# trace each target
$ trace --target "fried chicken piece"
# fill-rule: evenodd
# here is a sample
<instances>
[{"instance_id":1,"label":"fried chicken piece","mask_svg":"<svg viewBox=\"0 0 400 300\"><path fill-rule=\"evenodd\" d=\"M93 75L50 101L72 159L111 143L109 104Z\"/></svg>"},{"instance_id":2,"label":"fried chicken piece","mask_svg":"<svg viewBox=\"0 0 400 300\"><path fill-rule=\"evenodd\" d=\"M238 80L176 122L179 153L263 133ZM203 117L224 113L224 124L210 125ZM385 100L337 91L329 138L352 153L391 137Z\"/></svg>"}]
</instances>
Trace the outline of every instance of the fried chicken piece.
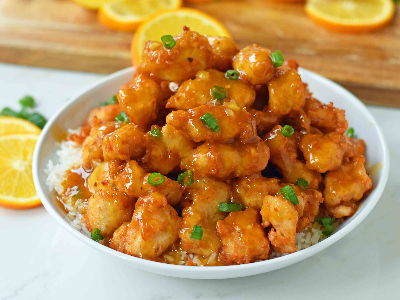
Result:
<instances>
[{"instance_id":1,"label":"fried chicken piece","mask_svg":"<svg viewBox=\"0 0 400 300\"><path fill-rule=\"evenodd\" d=\"M143 185L143 181L144 175L145 177L147 173L135 160L131 160L125 163L125 167L115 175L114 182L115 185L118 190L130 196L137 198L144 194L142 193Z\"/></svg>"},{"instance_id":2,"label":"fried chicken piece","mask_svg":"<svg viewBox=\"0 0 400 300\"><path fill-rule=\"evenodd\" d=\"M310 97L306 97L305 105L303 109L309 118L313 127L316 127L324 133L336 132L339 133L345 133L348 127L347 119L346 121L345 117L345 111L334 107L332 102L329 105L323 104L319 101L315 99Z\"/></svg>"},{"instance_id":3,"label":"fried chicken piece","mask_svg":"<svg viewBox=\"0 0 400 300\"><path fill-rule=\"evenodd\" d=\"M296 250L296 244L295 240L297 223L298 223L298 212L292 203L281 196L274 197L267 195L264 199L261 211L262 219L262 226L267 227L272 226L268 234L268 238L275 250L281 253L294 253Z\"/></svg>"},{"instance_id":4,"label":"fried chicken piece","mask_svg":"<svg viewBox=\"0 0 400 300\"><path fill-rule=\"evenodd\" d=\"M290 60L285 60L282 66L285 67L286 67L296 70L294 71L298 71L299 64L294 60L292 60L288 59Z\"/></svg>"},{"instance_id":5,"label":"fried chicken piece","mask_svg":"<svg viewBox=\"0 0 400 300\"><path fill-rule=\"evenodd\" d=\"M274 196L278 194L280 190L279 180L275 178L264 178L261 174L257 173L250 176L240 178L235 181L232 186L232 196L235 203L240 203L246 208L250 207L255 208L260 211L262 206L264 199L266 195L272 195Z\"/></svg>"},{"instance_id":6,"label":"fried chicken piece","mask_svg":"<svg viewBox=\"0 0 400 300\"><path fill-rule=\"evenodd\" d=\"M226 92L226 97L223 101L225 102L233 100L241 108L251 106L255 99L255 91L253 87L242 81L240 79L236 80L231 80L225 77L225 74L216 70L211 69L199 71L196 75L196 79L183 82L176 94L169 99L166 107L175 109L186 110L198 107L199 106L208 104L213 105L218 105L222 102L213 98L213 89L215 86L224 88Z\"/></svg>"},{"instance_id":7,"label":"fried chicken piece","mask_svg":"<svg viewBox=\"0 0 400 300\"><path fill-rule=\"evenodd\" d=\"M370 178L367 174L364 165L365 159L361 154L350 159L349 162L344 162L337 170L328 172L325 177L325 188L323 193L325 199L324 203L329 214L337 218L347 217L353 215L357 210L356 202L361 199L366 192L372 188L372 182Z\"/></svg>"},{"instance_id":8,"label":"fried chicken piece","mask_svg":"<svg viewBox=\"0 0 400 300\"><path fill-rule=\"evenodd\" d=\"M308 133L311 131L310 120L303 110L300 109L299 111L292 111L287 115L281 118L281 122L280 123L282 126L289 125L293 127L295 131L304 133Z\"/></svg>"},{"instance_id":9,"label":"fried chicken piece","mask_svg":"<svg viewBox=\"0 0 400 300\"><path fill-rule=\"evenodd\" d=\"M182 130L188 134L194 142L198 142L205 141L209 142L222 141L238 137L242 140L245 140L256 135L256 129L254 120L251 116L245 109L241 109L234 103L230 102L223 105L214 106L212 105L205 105L186 111L181 110L171 112L167 117L167 123L173 126L177 129ZM206 113L210 114L218 121L219 130L216 132L206 126L201 119Z\"/></svg>"},{"instance_id":10,"label":"fried chicken piece","mask_svg":"<svg viewBox=\"0 0 400 300\"><path fill-rule=\"evenodd\" d=\"M87 119L86 124L91 125L95 122L98 124L108 122L113 122L115 121L115 117L121 113L122 109L119 105L120 104L114 104L110 105L107 105L102 107L98 107L91 110Z\"/></svg>"},{"instance_id":11,"label":"fried chicken piece","mask_svg":"<svg viewBox=\"0 0 400 300\"><path fill-rule=\"evenodd\" d=\"M331 133L326 135L312 134L307 134L303 136L300 142L299 146L305 158L307 167L313 170L315 170L321 173L324 173L328 171L334 170L342 164L343 158L347 147L345 135L336 133Z\"/></svg>"},{"instance_id":12,"label":"fried chicken piece","mask_svg":"<svg viewBox=\"0 0 400 300\"><path fill-rule=\"evenodd\" d=\"M232 69L232 62L233 58L239 51L238 47L231 37L214 37L206 36L212 48L215 57L215 61L214 68L220 71L224 72L228 70L228 69Z\"/></svg>"},{"instance_id":13,"label":"fried chicken piece","mask_svg":"<svg viewBox=\"0 0 400 300\"><path fill-rule=\"evenodd\" d=\"M163 174L168 174L180 165L181 160L184 161L186 156L190 155L196 144L182 131L167 123L161 130L161 138L154 137L148 132L146 136L146 154L142 160L145 169L151 172L159 172Z\"/></svg>"},{"instance_id":14,"label":"fried chicken piece","mask_svg":"<svg viewBox=\"0 0 400 300\"><path fill-rule=\"evenodd\" d=\"M134 124L128 124L124 126L107 135L103 138L102 145L104 160L108 161L111 160L127 160L139 158L144 154L145 150L145 134Z\"/></svg>"},{"instance_id":15,"label":"fried chicken piece","mask_svg":"<svg viewBox=\"0 0 400 300\"><path fill-rule=\"evenodd\" d=\"M314 189L318 189L323 180L321 175L317 172L308 168L303 162L298 159L297 144L294 136L288 137L284 137L281 132L282 127L279 125L274 127L274 129L265 136L264 140L271 152L271 162L281 169L283 177L283 181L295 184L298 178L303 178L309 182L309 188Z\"/></svg>"},{"instance_id":16,"label":"fried chicken piece","mask_svg":"<svg viewBox=\"0 0 400 300\"><path fill-rule=\"evenodd\" d=\"M179 236L181 239L181 248L189 253L205 256L209 256L213 253L218 253L222 245L217 233L216 225L218 220L224 219L227 215L227 213L219 211L219 204L229 202L230 194L230 186L221 181L209 178L203 178L199 179L195 179L194 183L186 188L187 197L190 202L186 206L182 212L183 221ZM203 236L201 240L191 238L192 229L195 225L203 227Z\"/></svg>"},{"instance_id":17,"label":"fried chicken piece","mask_svg":"<svg viewBox=\"0 0 400 300\"><path fill-rule=\"evenodd\" d=\"M204 177L214 177L224 180L237 177L247 176L261 171L267 166L269 158L269 149L260 138L256 142L245 144L238 142L232 144L222 143L204 143L195 150L188 165L183 165L182 168L187 169L191 169L196 175Z\"/></svg>"},{"instance_id":18,"label":"fried chicken piece","mask_svg":"<svg viewBox=\"0 0 400 300\"><path fill-rule=\"evenodd\" d=\"M93 193L98 190L113 191L115 186L114 182L114 178L118 171L118 168L121 166L122 162L118 161L106 161L108 162L103 162L98 165L89 176L87 179L87 185L90 191Z\"/></svg>"},{"instance_id":19,"label":"fried chicken piece","mask_svg":"<svg viewBox=\"0 0 400 300\"><path fill-rule=\"evenodd\" d=\"M305 91L304 86L299 74L294 69L286 68L280 68L276 69L275 75L268 81L269 97L268 108L271 113L275 115L282 116L289 114L292 111L299 111L303 106L305 102Z\"/></svg>"},{"instance_id":20,"label":"fried chicken piece","mask_svg":"<svg viewBox=\"0 0 400 300\"><path fill-rule=\"evenodd\" d=\"M262 111L251 108L247 110L252 116L256 123L256 126L258 133L262 133L266 131L269 131L273 129L273 127L277 125L279 121L279 117L267 111Z\"/></svg>"},{"instance_id":21,"label":"fried chicken piece","mask_svg":"<svg viewBox=\"0 0 400 300\"><path fill-rule=\"evenodd\" d=\"M260 217L258 211L253 208L249 208L244 211L232 212L223 220L219 220L217 223L217 231L223 245L218 258L222 262L227 265L238 264L245 264L253 262L257 260L264 260L268 258L270 248L268 239L266 237L263 228L260 223Z\"/></svg>"},{"instance_id":22,"label":"fried chicken piece","mask_svg":"<svg viewBox=\"0 0 400 300\"><path fill-rule=\"evenodd\" d=\"M92 128L89 135L85 140L82 146L82 153L83 161L86 166L95 166L99 164L103 160L103 156L102 143L103 139L107 134L111 133L127 124L125 123L108 122L101 124L93 124Z\"/></svg>"},{"instance_id":23,"label":"fried chicken piece","mask_svg":"<svg viewBox=\"0 0 400 300\"><path fill-rule=\"evenodd\" d=\"M112 191L96 190L93 195L89 198L87 212L83 217L85 223L88 230L91 231L96 228L100 230L100 234L104 236L111 236L115 230L125 222L131 219L134 209L135 202L133 198L127 196L120 192Z\"/></svg>"},{"instance_id":24,"label":"fried chicken piece","mask_svg":"<svg viewBox=\"0 0 400 300\"><path fill-rule=\"evenodd\" d=\"M165 103L162 88L158 83L146 75L138 74L134 79L132 87L128 89L121 89L117 95L119 103L123 110L129 118L130 121L143 128L147 128L150 124L156 120L160 108L162 108Z\"/></svg>"},{"instance_id":25,"label":"fried chicken piece","mask_svg":"<svg viewBox=\"0 0 400 300\"><path fill-rule=\"evenodd\" d=\"M151 174L148 174L144 177L143 182L142 195L144 195L156 192L165 196L167 200L170 205L177 205L181 200L183 192L183 187L178 182L166 177L165 178L165 182L158 186L152 186L148 181L148 176Z\"/></svg>"},{"instance_id":26,"label":"fried chicken piece","mask_svg":"<svg viewBox=\"0 0 400 300\"><path fill-rule=\"evenodd\" d=\"M157 193L153 193L147 196L139 198L135 206L135 211L130 223L126 222L119 228L115 232L110 242L110 247L118 251L134 256L147 259L154 260L158 258L172 246L178 238L178 232L181 225L181 219L173 208L168 204L166 198L162 195Z\"/></svg>"},{"instance_id":27,"label":"fried chicken piece","mask_svg":"<svg viewBox=\"0 0 400 300\"><path fill-rule=\"evenodd\" d=\"M196 32L184 27L184 32L173 38L177 44L171 49L167 49L161 42L155 41L147 41L142 56L142 63L140 67L141 72L159 80L172 81L176 81L180 82L194 77L198 71L211 68L213 67L215 60L213 50L206 37Z\"/></svg>"},{"instance_id":28,"label":"fried chicken piece","mask_svg":"<svg viewBox=\"0 0 400 300\"><path fill-rule=\"evenodd\" d=\"M267 84L269 80L274 76L275 70L273 66L273 63L270 57L271 51L269 49L253 44L242 49L234 58L232 63L234 69L240 73L240 78L244 81L249 83L252 85Z\"/></svg>"},{"instance_id":29,"label":"fried chicken piece","mask_svg":"<svg viewBox=\"0 0 400 300\"><path fill-rule=\"evenodd\" d=\"M347 145L346 150L344 156L347 157L353 157L359 155L363 155L365 151L365 143L363 139L350 138L346 136L344 136L346 139Z\"/></svg>"}]
</instances>

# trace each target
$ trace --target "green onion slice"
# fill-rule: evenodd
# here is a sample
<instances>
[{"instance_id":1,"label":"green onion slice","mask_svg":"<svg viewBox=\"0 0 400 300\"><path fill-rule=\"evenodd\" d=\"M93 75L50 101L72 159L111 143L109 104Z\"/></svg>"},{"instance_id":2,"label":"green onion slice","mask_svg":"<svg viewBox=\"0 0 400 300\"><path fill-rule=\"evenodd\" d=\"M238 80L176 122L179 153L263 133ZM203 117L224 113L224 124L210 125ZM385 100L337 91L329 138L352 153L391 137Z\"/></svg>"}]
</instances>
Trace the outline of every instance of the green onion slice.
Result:
<instances>
[{"instance_id":1,"label":"green onion slice","mask_svg":"<svg viewBox=\"0 0 400 300\"><path fill-rule=\"evenodd\" d=\"M41 129L43 129L47 122L46 118L39 113L35 112L36 113L32 113L28 118L28 122L29 121L37 126Z\"/></svg>"},{"instance_id":2,"label":"green onion slice","mask_svg":"<svg viewBox=\"0 0 400 300\"><path fill-rule=\"evenodd\" d=\"M24 107L32 108L35 107L35 100L33 99L34 98L30 96L27 96L23 97L23 98L19 100L19 103Z\"/></svg>"},{"instance_id":3,"label":"green onion slice","mask_svg":"<svg viewBox=\"0 0 400 300\"><path fill-rule=\"evenodd\" d=\"M148 177L148 183L153 186L159 186L165 182L165 178L162 174L155 172L156 173L151 173Z\"/></svg>"},{"instance_id":4,"label":"green onion slice","mask_svg":"<svg viewBox=\"0 0 400 300\"><path fill-rule=\"evenodd\" d=\"M335 217L331 218L327 216L325 217L319 218L315 218L314 222L315 221L319 223L319 224L324 226L325 228L325 230L321 232L326 236L330 236L333 232L333 226L332 226L335 220Z\"/></svg>"},{"instance_id":5,"label":"green onion slice","mask_svg":"<svg viewBox=\"0 0 400 300\"><path fill-rule=\"evenodd\" d=\"M117 102L117 95L114 95L110 97L107 101L103 102L100 103L100 107L106 106L108 105L117 104L118 100Z\"/></svg>"},{"instance_id":6,"label":"green onion slice","mask_svg":"<svg viewBox=\"0 0 400 300\"><path fill-rule=\"evenodd\" d=\"M180 185L189 186L194 183L193 172L194 171L188 170L184 172L180 174L179 173L177 180Z\"/></svg>"},{"instance_id":7,"label":"green onion slice","mask_svg":"<svg viewBox=\"0 0 400 300\"><path fill-rule=\"evenodd\" d=\"M241 204L231 203L220 203L219 206L219 211L226 212L231 212L240 211L242 210L242 206Z\"/></svg>"},{"instance_id":8,"label":"green onion slice","mask_svg":"<svg viewBox=\"0 0 400 300\"><path fill-rule=\"evenodd\" d=\"M226 70L225 77L231 80L235 80L239 79L239 72L238 72L234 70L228 70L227 72Z\"/></svg>"},{"instance_id":9,"label":"green onion slice","mask_svg":"<svg viewBox=\"0 0 400 300\"><path fill-rule=\"evenodd\" d=\"M286 137L290 137L294 132L294 131L293 127L289 125L285 125L281 130L282 135Z\"/></svg>"},{"instance_id":10,"label":"green onion slice","mask_svg":"<svg viewBox=\"0 0 400 300\"><path fill-rule=\"evenodd\" d=\"M92 230L91 234L91 238L95 241L103 240L104 238L105 237L100 234L100 230L97 228L96 228Z\"/></svg>"},{"instance_id":11,"label":"green onion slice","mask_svg":"<svg viewBox=\"0 0 400 300\"><path fill-rule=\"evenodd\" d=\"M156 127L154 128L150 131L150 135L156 138L161 137L161 133L159 129Z\"/></svg>"},{"instance_id":12,"label":"green onion slice","mask_svg":"<svg viewBox=\"0 0 400 300\"><path fill-rule=\"evenodd\" d=\"M349 138L353 138L354 136L354 128L349 128L346 133L346 134Z\"/></svg>"},{"instance_id":13,"label":"green onion slice","mask_svg":"<svg viewBox=\"0 0 400 300\"><path fill-rule=\"evenodd\" d=\"M201 226L194 225L193 230L192 228L191 238L194 239L201 240L203 236L203 230Z\"/></svg>"},{"instance_id":14,"label":"green onion slice","mask_svg":"<svg viewBox=\"0 0 400 300\"><path fill-rule=\"evenodd\" d=\"M218 86L214 86L212 90L212 94L213 98L222 102L226 97L226 90L223 88Z\"/></svg>"},{"instance_id":15,"label":"green onion slice","mask_svg":"<svg viewBox=\"0 0 400 300\"><path fill-rule=\"evenodd\" d=\"M176 44L176 43L172 35L163 35L161 38L161 40L163 44L166 49L172 49Z\"/></svg>"},{"instance_id":16,"label":"green onion slice","mask_svg":"<svg viewBox=\"0 0 400 300\"><path fill-rule=\"evenodd\" d=\"M116 116L115 121L120 123L123 122L130 122L129 118L128 117L124 111L123 111L118 115Z\"/></svg>"},{"instance_id":17,"label":"green onion slice","mask_svg":"<svg viewBox=\"0 0 400 300\"><path fill-rule=\"evenodd\" d=\"M218 132L220 129L217 119L211 114L210 113L206 113L201 117L200 118L203 124L213 131L216 132Z\"/></svg>"},{"instance_id":18,"label":"green onion slice","mask_svg":"<svg viewBox=\"0 0 400 300\"><path fill-rule=\"evenodd\" d=\"M281 51L280 50L273 52L270 56L270 57L273 63L273 67L275 68L279 67L284 63L284 59Z\"/></svg>"},{"instance_id":19,"label":"green onion slice","mask_svg":"<svg viewBox=\"0 0 400 300\"><path fill-rule=\"evenodd\" d=\"M280 191L282 195L285 199L290 201L293 205L295 205L299 204L298 198L293 189L290 185L287 185L280 189Z\"/></svg>"},{"instance_id":20,"label":"green onion slice","mask_svg":"<svg viewBox=\"0 0 400 300\"><path fill-rule=\"evenodd\" d=\"M309 182L306 180L302 178L298 178L296 181L295 185L303 189L305 189L309 186Z\"/></svg>"}]
</instances>

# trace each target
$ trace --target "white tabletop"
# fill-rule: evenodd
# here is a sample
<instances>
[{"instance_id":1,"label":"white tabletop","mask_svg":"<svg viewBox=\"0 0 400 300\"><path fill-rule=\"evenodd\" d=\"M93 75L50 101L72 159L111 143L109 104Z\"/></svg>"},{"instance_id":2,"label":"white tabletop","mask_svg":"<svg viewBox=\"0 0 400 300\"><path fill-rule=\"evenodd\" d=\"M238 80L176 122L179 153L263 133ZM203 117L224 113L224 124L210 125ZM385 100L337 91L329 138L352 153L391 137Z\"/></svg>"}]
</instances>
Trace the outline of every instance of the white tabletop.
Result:
<instances>
[{"instance_id":1,"label":"white tabletop","mask_svg":"<svg viewBox=\"0 0 400 300\"><path fill-rule=\"evenodd\" d=\"M202 299L206 300L223 299L281 299L348 299L379 300L400 299L400 114L400 110L374 107L369 107L384 132L390 150L391 168L388 183L381 199L370 215L350 234L324 251L302 262L277 271L251 277L225 280L190 280L161 276L137 270L117 262L90 248L72 237L53 220L43 207L24 211L17 211L0 208L0 300L11 299L138 299L142 300L153 299ZM84 87L102 77L101 75L42 69L0 64L0 108L7 106L18 108L18 99L27 94L32 95L39 103L38 110L48 117L66 100Z\"/></svg>"}]
</instances>

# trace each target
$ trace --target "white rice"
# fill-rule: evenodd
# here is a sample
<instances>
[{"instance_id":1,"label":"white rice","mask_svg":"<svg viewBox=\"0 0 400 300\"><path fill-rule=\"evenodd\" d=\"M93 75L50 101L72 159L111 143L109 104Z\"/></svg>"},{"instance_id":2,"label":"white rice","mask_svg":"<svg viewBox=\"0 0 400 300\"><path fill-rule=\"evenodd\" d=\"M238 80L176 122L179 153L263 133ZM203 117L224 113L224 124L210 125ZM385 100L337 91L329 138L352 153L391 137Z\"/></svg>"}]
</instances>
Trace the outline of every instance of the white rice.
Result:
<instances>
[{"instance_id":1,"label":"white rice","mask_svg":"<svg viewBox=\"0 0 400 300\"><path fill-rule=\"evenodd\" d=\"M56 151L57 157L57 161L50 160L45 171L48 176L46 182L50 190L62 196L62 201L65 208L68 212L67 219L70 223L72 227L90 237L90 233L82 220L82 216L85 212L87 208L87 204L80 199L73 199L72 195L67 195L64 190L62 183L65 177L66 172L75 166L79 166L83 164L82 155L82 147L78 143L66 140L60 143L60 150ZM301 232L296 234L296 245L297 251L305 249L316 244L326 238L322 233L322 226L315 222ZM203 258L193 254L189 254L185 251L179 251L178 265L188 265L190 261L196 266L210 265L217 261L217 253L213 253L209 258ZM166 253L164 256L166 262L172 263L176 261L174 257ZM271 259L285 255L272 250L269 259ZM76 130L69 130L69 135L74 133L79 135L80 129ZM334 229L338 228L340 220L336 220L334 225Z\"/></svg>"}]
</instances>

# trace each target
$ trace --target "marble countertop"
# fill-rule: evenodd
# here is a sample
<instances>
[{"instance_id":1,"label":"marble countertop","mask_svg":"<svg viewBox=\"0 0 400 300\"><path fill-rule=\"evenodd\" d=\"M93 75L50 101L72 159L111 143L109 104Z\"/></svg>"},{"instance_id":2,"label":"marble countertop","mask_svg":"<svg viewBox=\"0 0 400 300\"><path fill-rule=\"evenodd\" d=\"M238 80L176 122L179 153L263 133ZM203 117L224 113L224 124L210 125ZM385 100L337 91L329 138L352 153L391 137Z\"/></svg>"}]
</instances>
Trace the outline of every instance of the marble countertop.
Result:
<instances>
[{"instance_id":1,"label":"marble countertop","mask_svg":"<svg viewBox=\"0 0 400 300\"><path fill-rule=\"evenodd\" d=\"M351 233L324 251L304 261L274 272L244 278L221 280L195 280L166 277L137 270L104 256L73 238L53 220L43 207L25 211L8 210L0 207L0 300L17 299L134 299L146 300L179 299L185 300L194 299L212 300L223 299L281 299L339 299L388 300L400 299L400 198L399 194L400 180L400 110L374 107L369 108L383 131L389 147L391 163L389 179L381 199L369 216ZM38 110L49 118L67 98L103 76L102 75L42 69L0 64L0 107L8 106L18 108L18 99L27 94L32 95L39 103Z\"/></svg>"}]
</instances>

